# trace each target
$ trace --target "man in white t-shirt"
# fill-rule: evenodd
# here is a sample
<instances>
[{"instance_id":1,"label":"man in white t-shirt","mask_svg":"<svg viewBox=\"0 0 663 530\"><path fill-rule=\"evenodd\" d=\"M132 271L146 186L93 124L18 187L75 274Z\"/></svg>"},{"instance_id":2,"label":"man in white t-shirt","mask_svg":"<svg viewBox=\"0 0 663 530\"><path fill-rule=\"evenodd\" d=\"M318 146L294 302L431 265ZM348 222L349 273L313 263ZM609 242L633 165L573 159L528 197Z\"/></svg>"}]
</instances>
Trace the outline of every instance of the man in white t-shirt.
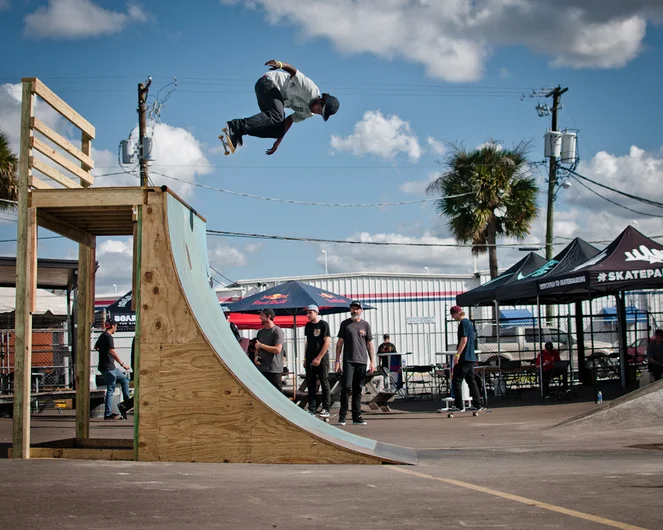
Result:
<instances>
[{"instance_id":1,"label":"man in white t-shirt","mask_svg":"<svg viewBox=\"0 0 663 530\"><path fill-rule=\"evenodd\" d=\"M260 113L248 118L230 120L227 124L230 139L234 148L243 144L242 137L246 135L262 138L275 138L277 142L265 153L271 155L276 152L284 136L292 125L318 114L326 121L339 110L339 99L325 93L321 93L317 86L307 77L290 64L275 60L270 60L266 64L271 69L256 82L255 90ZM293 110L293 114L285 117L285 108Z\"/></svg>"}]
</instances>

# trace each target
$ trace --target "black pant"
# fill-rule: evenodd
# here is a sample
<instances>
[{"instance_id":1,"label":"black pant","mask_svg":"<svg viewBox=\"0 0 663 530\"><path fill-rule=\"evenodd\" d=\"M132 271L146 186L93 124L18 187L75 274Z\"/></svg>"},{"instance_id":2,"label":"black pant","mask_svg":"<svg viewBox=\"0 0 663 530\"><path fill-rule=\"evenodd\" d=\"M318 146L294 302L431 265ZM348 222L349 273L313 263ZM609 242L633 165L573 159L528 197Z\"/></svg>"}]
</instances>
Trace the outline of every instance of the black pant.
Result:
<instances>
[{"instance_id":1,"label":"black pant","mask_svg":"<svg viewBox=\"0 0 663 530\"><path fill-rule=\"evenodd\" d=\"M651 363L649 363L648 366L648 371L653 374L655 382L661 379L663 374L663 366Z\"/></svg>"},{"instance_id":2,"label":"black pant","mask_svg":"<svg viewBox=\"0 0 663 530\"><path fill-rule=\"evenodd\" d=\"M348 396L351 391L352 394L352 417L354 421L361 417L361 397L367 368L366 364L361 363L343 362L343 369L342 387L340 401L339 419L347 417L348 408Z\"/></svg>"},{"instance_id":3,"label":"black pant","mask_svg":"<svg viewBox=\"0 0 663 530\"><path fill-rule=\"evenodd\" d=\"M279 138L283 136L285 132L285 113L283 96L280 91L272 81L263 76L256 82L255 89L258 105L261 111L260 113L248 118L233 120L232 124L240 135L246 135L263 138Z\"/></svg>"},{"instance_id":4,"label":"black pant","mask_svg":"<svg viewBox=\"0 0 663 530\"><path fill-rule=\"evenodd\" d=\"M330 392L330 386L328 377L329 369L329 359L326 355L317 366L312 366L311 360L306 359L306 377L308 392L308 406L310 411L315 411L317 407L317 382L319 379L322 393L322 409L329 411L331 405Z\"/></svg>"},{"instance_id":5,"label":"black pant","mask_svg":"<svg viewBox=\"0 0 663 530\"><path fill-rule=\"evenodd\" d=\"M473 402L476 407L480 407L480 394L474 371L475 362L471 361L457 363L453 370L452 382L455 399L455 407L462 409L463 407L462 392L462 384L463 380L468 384Z\"/></svg>"},{"instance_id":6,"label":"black pant","mask_svg":"<svg viewBox=\"0 0 663 530\"><path fill-rule=\"evenodd\" d=\"M262 372L262 373L268 381L280 391L282 390L282 373L274 373Z\"/></svg>"}]
</instances>

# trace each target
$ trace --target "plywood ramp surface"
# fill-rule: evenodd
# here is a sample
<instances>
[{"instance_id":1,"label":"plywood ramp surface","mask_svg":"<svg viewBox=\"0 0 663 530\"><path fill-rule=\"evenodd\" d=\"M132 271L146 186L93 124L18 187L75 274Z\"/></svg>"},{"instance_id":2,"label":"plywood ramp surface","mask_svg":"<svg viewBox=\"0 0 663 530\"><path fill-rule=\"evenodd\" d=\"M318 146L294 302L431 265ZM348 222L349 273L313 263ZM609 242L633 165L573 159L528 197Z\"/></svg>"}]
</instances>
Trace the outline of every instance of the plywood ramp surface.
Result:
<instances>
[{"instance_id":1,"label":"plywood ramp surface","mask_svg":"<svg viewBox=\"0 0 663 530\"><path fill-rule=\"evenodd\" d=\"M413 450L380 443L348 433L312 417L281 394L260 374L237 343L222 312L210 280L207 258L205 222L166 190L149 195L142 214L139 386L137 407L138 423L138 460L217 462L377 464L384 463L416 463L416 456Z\"/></svg>"}]
</instances>

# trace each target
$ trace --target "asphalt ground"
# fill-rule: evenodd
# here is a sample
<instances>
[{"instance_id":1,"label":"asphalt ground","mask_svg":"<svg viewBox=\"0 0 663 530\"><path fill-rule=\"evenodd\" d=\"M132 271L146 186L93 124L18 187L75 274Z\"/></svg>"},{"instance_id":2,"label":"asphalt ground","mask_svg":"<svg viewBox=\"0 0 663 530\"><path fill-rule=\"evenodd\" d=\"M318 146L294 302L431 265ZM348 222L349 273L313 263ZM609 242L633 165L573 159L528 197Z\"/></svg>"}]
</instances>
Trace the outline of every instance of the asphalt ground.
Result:
<instances>
[{"instance_id":1,"label":"asphalt ground","mask_svg":"<svg viewBox=\"0 0 663 530\"><path fill-rule=\"evenodd\" d=\"M643 414L641 422L631 422L629 428L578 424L555 428L561 422L599 406L581 397L571 402L539 402L535 399L493 401L490 411L475 417L464 413L451 419L435 412L435 401L395 402L393 414L366 414L367 426L347 425L344 429L389 443L416 448L420 463L416 466L335 466L154 463L46 460L15 461L0 458L0 529L105 528L111 526L164 529L198 528L514 528L663 528L663 425ZM71 414L46 413L32 418L33 443L73 436L74 424ZM132 438L131 422L92 420L91 437ZM11 441L11 419L0 419L0 447L7 448Z\"/></svg>"}]
</instances>

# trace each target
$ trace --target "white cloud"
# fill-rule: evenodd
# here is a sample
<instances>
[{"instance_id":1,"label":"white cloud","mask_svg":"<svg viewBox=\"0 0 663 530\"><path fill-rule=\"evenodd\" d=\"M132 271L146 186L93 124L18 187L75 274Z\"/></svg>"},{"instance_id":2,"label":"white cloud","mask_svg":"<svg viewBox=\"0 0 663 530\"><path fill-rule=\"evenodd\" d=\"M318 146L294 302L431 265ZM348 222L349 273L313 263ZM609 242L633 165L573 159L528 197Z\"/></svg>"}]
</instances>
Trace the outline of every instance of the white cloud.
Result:
<instances>
[{"instance_id":1,"label":"white cloud","mask_svg":"<svg viewBox=\"0 0 663 530\"><path fill-rule=\"evenodd\" d=\"M242 248L235 247L220 243L214 242L209 246L208 253L209 264L216 269L221 269L233 267L243 266L247 265L249 255L259 253L264 246L260 243L251 243L246 245Z\"/></svg>"},{"instance_id":2,"label":"white cloud","mask_svg":"<svg viewBox=\"0 0 663 530\"><path fill-rule=\"evenodd\" d=\"M154 128L148 127L150 135L154 129L153 163L150 167L150 179L157 185L165 184L186 199L190 199L195 189L192 185L198 176L209 174L213 170L204 154L201 143L188 130L164 124L157 124ZM21 84L2 84L0 88L0 127L8 136L12 148L18 154L20 134ZM137 176L122 173L122 169L117 163L117 151L95 149L93 141L92 157L95 163L94 175L96 186L125 186L140 185ZM75 145L80 145L80 137L74 137L76 129L49 106L37 99L34 113L50 127L70 140ZM156 173L161 173L175 178L179 180L166 178ZM121 173L104 177L98 176L109 173ZM125 171L130 171L134 167L124 166ZM137 140L137 132L134 132L133 141Z\"/></svg>"},{"instance_id":3,"label":"white cloud","mask_svg":"<svg viewBox=\"0 0 663 530\"><path fill-rule=\"evenodd\" d=\"M384 116L380 110L366 111L361 121L356 123L352 134L344 138L332 135L331 145L334 150L349 152L357 156L361 156L366 154L378 156L386 160L392 160L400 153L406 154L412 161L417 161L421 156L423 151L416 136L412 131L409 122L403 120L395 115Z\"/></svg>"},{"instance_id":4,"label":"white cloud","mask_svg":"<svg viewBox=\"0 0 663 530\"><path fill-rule=\"evenodd\" d=\"M473 260L469 248L439 247L385 246L338 244L320 246L327 251L328 267L329 273L355 272L361 271L384 272L424 272L427 266L432 273L452 272L465 273L473 271ZM452 238L439 238L428 232L418 237L413 237L395 233L387 234L372 234L363 232L352 235L348 240L359 240L367 242L384 242L442 244L457 244ZM324 267L324 256L319 256L316 260ZM480 264L485 260L479 257Z\"/></svg>"},{"instance_id":5,"label":"white cloud","mask_svg":"<svg viewBox=\"0 0 663 530\"><path fill-rule=\"evenodd\" d=\"M117 286L119 292L123 293L131 289L132 285L133 247L133 238L129 237L124 237L120 238L109 238L100 241L96 250L96 256L99 266L95 276L96 284L96 290L99 292L112 292L113 285Z\"/></svg>"},{"instance_id":6,"label":"white cloud","mask_svg":"<svg viewBox=\"0 0 663 530\"><path fill-rule=\"evenodd\" d=\"M479 144L476 148L476 150L480 150L489 147L493 147L498 151L502 151L504 147L500 144L490 140Z\"/></svg>"},{"instance_id":7,"label":"white cloud","mask_svg":"<svg viewBox=\"0 0 663 530\"><path fill-rule=\"evenodd\" d=\"M430 136L427 138L427 142L431 150L436 154L440 155L444 155L447 151L446 147L443 142L442 142Z\"/></svg>"},{"instance_id":8,"label":"white cloud","mask_svg":"<svg viewBox=\"0 0 663 530\"><path fill-rule=\"evenodd\" d=\"M11 8L11 1L9 0L0 0L0 11L7 10Z\"/></svg>"},{"instance_id":9,"label":"white cloud","mask_svg":"<svg viewBox=\"0 0 663 530\"><path fill-rule=\"evenodd\" d=\"M0 86L0 127L7 136L9 140L10 146L18 154L20 141L20 121L22 90L22 85L19 83L16 84L6 83ZM64 135L67 135L72 130L72 126L54 110L49 106L41 101L37 98L34 111L36 116L47 125Z\"/></svg>"},{"instance_id":10,"label":"white cloud","mask_svg":"<svg viewBox=\"0 0 663 530\"><path fill-rule=\"evenodd\" d=\"M663 188L660 184L663 180L663 147L657 152L648 152L632 145L628 154L620 156L601 151L589 160L580 163L576 172L606 186L638 196L663 202ZM572 180L572 188L560 192L565 201L582 208L589 206L592 211L607 212L621 219L644 221L648 216L639 215L621 208L602 199L585 188L582 184ZM633 200L592 184L581 179L581 182L619 204L641 212L663 215L663 210Z\"/></svg>"},{"instance_id":11,"label":"white cloud","mask_svg":"<svg viewBox=\"0 0 663 530\"><path fill-rule=\"evenodd\" d=\"M659 0L562 0L556 3L547 3L536 0L447 0L443 2L427 0L339 0L332 2L321 0L254 0L247 2L236 0L220 0L225 4L240 4L252 9L261 10L271 24L289 24L299 28L304 37L329 39L340 50L347 53L371 53L388 60L400 59L421 64L429 76L454 82L478 80L482 75L486 61L495 48L511 46L523 46L549 57L553 66L612 68L622 67L637 56L641 51L648 21L663 21L663 6Z\"/></svg>"},{"instance_id":12,"label":"white cloud","mask_svg":"<svg viewBox=\"0 0 663 530\"><path fill-rule=\"evenodd\" d=\"M439 176L439 173L432 172L428 174L428 180L422 181L411 181L403 183L399 188L401 192L411 195L425 195L427 186Z\"/></svg>"},{"instance_id":13,"label":"white cloud","mask_svg":"<svg viewBox=\"0 0 663 530\"><path fill-rule=\"evenodd\" d=\"M41 7L25 17L24 36L31 38L80 39L117 33L133 23L142 23L147 21L148 15L141 7L135 4L128 4L126 13L104 9L90 0L49 0L47 5Z\"/></svg>"}]
</instances>

